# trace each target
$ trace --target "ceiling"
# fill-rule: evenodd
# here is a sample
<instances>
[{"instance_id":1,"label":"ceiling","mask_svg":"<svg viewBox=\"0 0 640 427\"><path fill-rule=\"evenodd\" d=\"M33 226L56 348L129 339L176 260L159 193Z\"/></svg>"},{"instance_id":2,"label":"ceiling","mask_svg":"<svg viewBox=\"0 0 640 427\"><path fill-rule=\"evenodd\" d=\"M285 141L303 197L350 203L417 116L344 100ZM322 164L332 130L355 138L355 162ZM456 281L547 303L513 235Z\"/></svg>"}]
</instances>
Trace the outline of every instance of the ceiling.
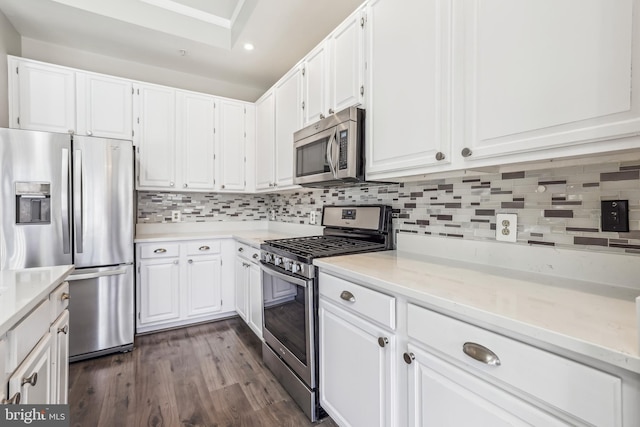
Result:
<instances>
[{"instance_id":1,"label":"ceiling","mask_svg":"<svg viewBox=\"0 0 640 427\"><path fill-rule=\"evenodd\" d=\"M365 0L76 0L0 0L0 9L22 37L205 77L265 91ZM256 48L251 51L244 50L245 43L252 43Z\"/></svg>"}]
</instances>

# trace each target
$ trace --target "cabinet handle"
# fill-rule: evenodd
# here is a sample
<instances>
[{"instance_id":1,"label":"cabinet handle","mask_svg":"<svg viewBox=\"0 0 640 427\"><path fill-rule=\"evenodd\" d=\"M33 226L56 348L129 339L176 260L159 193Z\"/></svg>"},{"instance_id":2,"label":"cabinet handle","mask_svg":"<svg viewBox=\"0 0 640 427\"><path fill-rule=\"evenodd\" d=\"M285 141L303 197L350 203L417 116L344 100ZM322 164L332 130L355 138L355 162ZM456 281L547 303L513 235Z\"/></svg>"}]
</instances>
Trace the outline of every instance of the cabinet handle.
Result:
<instances>
[{"instance_id":1,"label":"cabinet handle","mask_svg":"<svg viewBox=\"0 0 640 427\"><path fill-rule=\"evenodd\" d=\"M173 187L174 186L174 182L170 182L170 187Z\"/></svg>"},{"instance_id":2,"label":"cabinet handle","mask_svg":"<svg viewBox=\"0 0 640 427\"><path fill-rule=\"evenodd\" d=\"M325 115L321 113L319 117L320 119L324 119L325 117Z\"/></svg>"},{"instance_id":3,"label":"cabinet handle","mask_svg":"<svg viewBox=\"0 0 640 427\"><path fill-rule=\"evenodd\" d=\"M88 130L87 133L88 136L92 136L93 135L92 131Z\"/></svg>"},{"instance_id":4,"label":"cabinet handle","mask_svg":"<svg viewBox=\"0 0 640 427\"><path fill-rule=\"evenodd\" d=\"M19 404L21 400L21 394L20 392L16 392L10 399L4 399L2 400L2 404Z\"/></svg>"},{"instance_id":5,"label":"cabinet handle","mask_svg":"<svg viewBox=\"0 0 640 427\"><path fill-rule=\"evenodd\" d=\"M260 256L256 253L254 254L253 254L252 258L254 259L258 259L259 257Z\"/></svg>"},{"instance_id":6,"label":"cabinet handle","mask_svg":"<svg viewBox=\"0 0 640 427\"><path fill-rule=\"evenodd\" d=\"M173 263L173 264L178 265L179 263L179 261L178 260L174 260Z\"/></svg>"},{"instance_id":7,"label":"cabinet handle","mask_svg":"<svg viewBox=\"0 0 640 427\"><path fill-rule=\"evenodd\" d=\"M66 335L68 332L68 325L63 326L65 327L59 328L58 328L57 332L60 333L62 333Z\"/></svg>"},{"instance_id":8,"label":"cabinet handle","mask_svg":"<svg viewBox=\"0 0 640 427\"><path fill-rule=\"evenodd\" d=\"M346 301L351 302L355 302L356 300L354 296L351 292L347 291L342 291L341 295L340 293L340 298Z\"/></svg>"},{"instance_id":9,"label":"cabinet handle","mask_svg":"<svg viewBox=\"0 0 640 427\"><path fill-rule=\"evenodd\" d=\"M63 301L71 299L70 298L70 294L65 292L66 293L62 293L60 298L62 302Z\"/></svg>"},{"instance_id":10,"label":"cabinet handle","mask_svg":"<svg viewBox=\"0 0 640 427\"><path fill-rule=\"evenodd\" d=\"M465 342L463 345L463 352L468 356L482 363L493 366L500 366L501 362L497 355L493 352L487 348L479 344L471 342Z\"/></svg>"},{"instance_id":11,"label":"cabinet handle","mask_svg":"<svg viewBox=\"0 0 640 427\"><path fill-rule=\"evenodd\" d=\"M331 107L328 111L329 114L334 114L335 112Z\"/></svg>"},{"instance_id":12,"label":"cabinet handle","mask_svg":"<svg viewBox=\"0 0 640 427\"><path fill-rule=\"evenodd\" d=\"M239 249L238 247L238 252L243 252L244 250L243 246L242 248L241 246Z\"/></svg>"},{"instance_id":13,"label":"cabinet handle","mask_svg":"<svg viewBox=\"0 0 640 427\"><path fill-rule=\"evenodd\" d=\"M167 250L163 248L159 248L159 249L154 250L154 253L158 253L156 254L162 253L166 253L167 251Z\"/></svg>"},{"instance_id":14,"label":"cabinet handle","mask_svg":"<svg viewBox=\"0 0 640 427\"><path fill-rule=\"evenodd\" d=\"M437 152L435 156L435 157L437 161L441 161L445 159L445 154L441 152Z\"/></svg>"},{"instance_id":15,"label":"cabinet handle","mask_svg":"<svg viewBox=\"0 0 640 427\"><path fill-rule=\"evenodd\" d=\"M206 246L203 246L199 247L199 251L205 251L210 250L210 247L205 245Z\"/></svg>"},{"instance_id":16,"label":"cabinet handle","mask_svg":"<svg viewBox=\"0 0 640 427\"><path fill-rule=\"evenodd\" d=\"M21 385L30 384L28 385L34 386L37 384L38 376L37 372L34 372L32 375L26 378L23 378L21 382Z\"/></svg>"},{"instance_id":17,"label":"cabinet handle","mask_svg":"<svg viewBox=\"0 0 640 427\"><path fill-rule=\"evenodd\" d=\"M186 183L184 184L183 185L184 188L188 188L188 184Z\"/></svg>"},{"instance_id":18,"label":"cabinet handle","mask_svg":"<svg viewBox=\"0 0 640 427\"><path fill-rule=\"evenodd\" d=\"M406 364L411 364L414 359L415 361L415 356L413 353L409 353L405 352L403 355L403 358Z\"/></svg>"},{"instance_id":19,"label":"cabinet handle","mask_svg":"<svg viewBox=\"0 0 640 427\"><path fill-rule=\"evenodd\" d=\"M379 337L378 339L378 343L380 347L384 348L389 342L388 338L386 337Z\"/></svg>"},{"instance_id":20,"label":"cabinet handle","mask_svg":"<svg viewBox=\"0 0 640 427\"><path fill-rule=\"evenodd\" d=\"M364 88L363 84L360 88L360 94L361 96L364 95Z\"/></svg>"},{"instance_id":21,"label":"cabinet handle","mask_svg":"<svg viewBox=\"0 0 640 427\"><path fill-rule=\"evenodd\" d=\"M470 157L472 154L472 150L466 147L461 151L462 158L463 157Z\"/></svg>"},{"instance_id":22,"label":"cabinet handle","mask_svg":"<svg viewBox=\"0 0 640 427\"><path fill-rule=\"evenodd\" d=\"M192 258L191 260L190 258L188 261L189 264L192 264L193 262Z\"/></svg>"}]
</instances>

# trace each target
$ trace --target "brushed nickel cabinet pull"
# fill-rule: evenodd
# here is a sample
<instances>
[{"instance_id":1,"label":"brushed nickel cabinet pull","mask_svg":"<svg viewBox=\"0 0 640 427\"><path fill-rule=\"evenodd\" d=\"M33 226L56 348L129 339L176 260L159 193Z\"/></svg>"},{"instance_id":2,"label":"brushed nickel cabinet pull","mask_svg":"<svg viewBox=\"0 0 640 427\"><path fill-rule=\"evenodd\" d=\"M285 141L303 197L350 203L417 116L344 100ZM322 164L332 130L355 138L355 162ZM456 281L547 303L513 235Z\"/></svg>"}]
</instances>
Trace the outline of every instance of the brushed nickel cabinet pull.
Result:
<instances>
[{"instance_id":1,"label":"brushed nickel cabinet pull","mask_svg":"<svg viewBox=\"0 0 640 427\"><path fill-rule=\"evenodd\" d=\"M259 257L260 256L256 253L254 253L252 257L254 259L258 259Z\"/></svg>"},{"instance_id":2,"label":"brushed nickel cabinet pull","mask_svg":"<svg viewBox=\"0 0 640 427\"><path fill-rule=\"evenodd\" d=\"M445 159L445 154L441 152L437 152L435 156L435 157L437 161L441 161Z\"/></svg>"},{"instance_id":3,"label":"brushed nickel cabinet pull","mask_svg":"<svg viewBox=\"0 0 640 427\"><path fill-rule=\"evenodd\" d=\"M346 301L350 302L354 302L356 301L355 297L351 292L347 291L342 291L341 295L340 293L340 298Z\"/></svg>"},{"instance_id":4,"label":"brushed nickel cabinet pull","mask_svg":"<svg viewBox=\"0 0 640 427\"><path fill-rule=\"evenodd\" d=\"M411 364L414 359L415 361L415 356L413 353L409 353L405 352L403 355L403 358L406 364Z\"/></svg>"},{"instance_id":5,"label":"brushed nickel cabinet pull","mask_svg":"<svg viewBox=\"0 0 640 427\"><path fill-rule=\"evenodd\" d=\"M159 249L154 250L154 253L166 253L167 251L167 250L163 248L159 248Z\"/></svg>"},{"instance_id":6,"label":"brushed nickel cabinet pull","mask_svg":"<svg viewBox=\"0 0 640 427\"><path fill-rule=\"evenodd\" d=\"M389 342L388 338L386 337L379 337L378 339L378 343L380 347L384 348Z\"/></svg>"},{"instance_id":7,"label":"brushed nickel cabinet pull","mask_svg":"<svg viewBox=\"0 0 640 427\"><path fill-rule=\"evenodd\" d=\"M461 151L462 158L463 157L470 157L472 154L472 150L466 147Z\"/></svg>"},{"instance_id":8,"label":"brushed nickel cabinet pull","mask_svg":"<svg viewBox=\"0 0 640 427\"><path fill-rule=\"evenodd\" d=\"M204 246L199 247L199 251L205 251L210 250L210 247L206 245Z\"/></svg>"},{"instance_id":9,"label":"brushed nickel cabinet pull","mask_svg":"<svg viewBox=\"0 0 640 427\"><path fill-rule=\"evenodd\" d=\"M20 392L16 392L10 399L3 399L2 402L3 406L5 404L19 404L21 400L21 394Z\"/></svg>"},{"instance_id":10,"label":"brushed nickel cabinet pull","mask_svg":"<svg viewBox=\"0 0 640 427\"><path fill-rule=\"evenodd\" d=\"M62 302L63 301L71 299L70 298L70 294L65 292L66 293L62 293L60 298Z\"/></svg>"},{"instance_id":11,"label":"brushed nickel cabinet pull","mask_svg":"<svg viewBox=\"0 0 640 427\"><path fill-rule=\"evenodd\" d=\"M470 357L482 363L493 366L500 366L501 362L498 356L494 352L483 346L479 344L471 342L465 342L463 345L463 352Z\"/></svg>"},{"instance_id":12,"label":"brushed nickel cabinet pull","mask_svg":"<svg viewBox=\"0 0 640 427\"><path fill-rule=\"evenodd\" d=\"M26 378L23 378L21 382L21 385L30 384L28 385L34 386L37 384L38 376L37 372L34 372L32 375Z\"/></svg>"},{"instance_id":13,"label":"brushed nickel cabinet pull","mask_svg":"<svg viewBox=\"0 0 640 427\"><path fill-rule=\"evenodd\" d=\"M58 328L57 332L60 333L62 333L66 335L68 332L68 325L63 326L65 327L59 328Z\"/></svg>"}]
</instances>

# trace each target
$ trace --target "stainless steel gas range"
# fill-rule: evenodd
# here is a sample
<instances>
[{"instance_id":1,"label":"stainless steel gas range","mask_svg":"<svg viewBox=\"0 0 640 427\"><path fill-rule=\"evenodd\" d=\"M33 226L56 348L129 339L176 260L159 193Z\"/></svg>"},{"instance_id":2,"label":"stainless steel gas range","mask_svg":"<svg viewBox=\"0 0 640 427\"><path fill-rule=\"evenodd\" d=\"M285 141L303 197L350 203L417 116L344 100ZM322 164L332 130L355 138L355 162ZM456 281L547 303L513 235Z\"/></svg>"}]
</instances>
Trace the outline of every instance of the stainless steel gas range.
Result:
<instances>
[{"instance_id":1,"label":"stainless steel gas range","mask_svg":"<svg viewBox=\"0 0 640 427\"><path fill-rule=\"evenodd\" d=\"M391 222L391 207L383 205L324 206L322 224L325 228L323 235L266 241L261 246L261 262L263 291L269 303L265 303L263 330L263 360L285 388L312 421L319 419L324 414L318 400L318 324L317 320L318 298L317 268L313 266L313 259L317 258L392 249Z\"/></svg>"}]
</instances>

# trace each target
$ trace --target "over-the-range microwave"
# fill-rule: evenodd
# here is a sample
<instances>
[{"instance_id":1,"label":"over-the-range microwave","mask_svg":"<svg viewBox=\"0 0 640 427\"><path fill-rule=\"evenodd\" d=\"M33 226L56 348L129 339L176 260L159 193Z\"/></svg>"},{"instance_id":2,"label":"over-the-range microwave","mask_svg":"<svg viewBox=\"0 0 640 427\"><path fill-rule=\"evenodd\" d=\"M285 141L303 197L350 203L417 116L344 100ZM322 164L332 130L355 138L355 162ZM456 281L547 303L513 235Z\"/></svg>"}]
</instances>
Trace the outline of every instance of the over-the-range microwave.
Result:
<instances>
[{"instance_id":1,"label":"over-the-range microwave","mask_svg":"<svg viewBox=\"0 0 640 427\"><path fill-rule=\"evenodd\" d=\"M327 117L294 133L294 183L302 186L321 187L363 182L364 178L365 157L364 148L364 128L365 110L354 107L350 107Z\"/></svg>"}]
</instances>

